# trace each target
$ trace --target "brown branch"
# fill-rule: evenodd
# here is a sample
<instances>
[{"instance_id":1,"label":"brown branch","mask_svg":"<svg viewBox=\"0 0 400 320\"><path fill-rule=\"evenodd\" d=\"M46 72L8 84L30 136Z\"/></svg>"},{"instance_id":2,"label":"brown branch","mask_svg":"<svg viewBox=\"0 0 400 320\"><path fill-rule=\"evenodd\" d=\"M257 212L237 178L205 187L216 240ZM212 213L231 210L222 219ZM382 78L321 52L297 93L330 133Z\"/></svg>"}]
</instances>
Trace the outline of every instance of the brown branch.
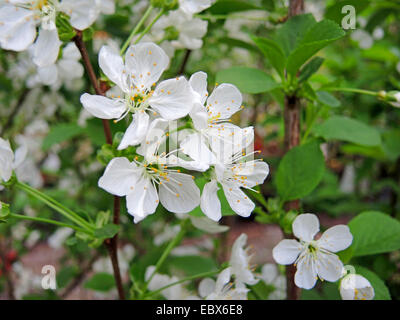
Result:
<instances>
[{"instance_id":1,"label":"brown branch","mask_svg":"<svg viewBox=\"0 0 400 320\"><path fill-rule=\"evenodd\" d=\"M105 83L99 82L95 73L89 57L87 49L83 40L82 33L80 30L76 30L76 35L73 39L75 43L81 54L83 62L91 83L96 93L96 94L104 96L106 91L107 91L108 87ZM118 236L116 235L111 239L106 239L104 243L109 253L113 268L114 276L120 300L125 300L125 295L122 282L118 260ZM113 223L119 225L120 208L120 198L114 195L114 212ZM108 120L102 119L105 137L108 144L112 144L112 136L110 126Z\"/></svg>"},{"instance_id":2,"label":"brown branch","mask_svg":"<svg viewBox=\"0 0 400 320\"><path fill-rule=\"evenodd\" d=\"M300 99L295 94L290 96L285 96L284 118L285 132L285 136L284 140L286 152L294 147L299 145L300 141L300 132L301 134L300 124L301 108ZM301 289L296 286L294 282L294 278L296 271L294 264L286 267L287 289L287 298L290 300L298 300L300 297ZM304 0L290 0L288 14L289 18L304 13ZM300 210L300 199L288 201L285 205L286 210ZM285 237L291 238L294 236L288 235Z\"/></svg>"},{"instance_id":3,"label":"brown branch","mask_svg":"<svg viewBox=\"0 0 400 320\"><path fill-rule=\"evenodd\" d=\"M91 270L94 263L100 256L100 254L96 252L86 265L82 269L82 270L79 274L70 285L68 285L60 295L61 298L64 299L82 282L89 271Z\"/></svg>"},{"instance_id":4,"label":"brown branch","mask_svg":"<svg viewBox=\"0 0 400 320\"><path fill-rule=\"evenodd\" d=\"M3 127L0 133L0 137L2 137L8 129L8 128L12 126L15 116L17 115L23 105L24 102L30 91L30 89L26 88L24 89L23 89L21 94L14 108L11 113L8 117L7 121Z\"/></svg>"},{"instance_id":5,"label":"brown branch","mask_svg":"<svg viewBox=\"0 0 400 320\"><path fill-rule=\"evenodd\" d=\"M184 74L186 67L186 66L188 62L192 51L188 49L187 49L185 53L185 55L180 68L178 72L178 75L180 75Z\"/></svg>"}]
</instances>

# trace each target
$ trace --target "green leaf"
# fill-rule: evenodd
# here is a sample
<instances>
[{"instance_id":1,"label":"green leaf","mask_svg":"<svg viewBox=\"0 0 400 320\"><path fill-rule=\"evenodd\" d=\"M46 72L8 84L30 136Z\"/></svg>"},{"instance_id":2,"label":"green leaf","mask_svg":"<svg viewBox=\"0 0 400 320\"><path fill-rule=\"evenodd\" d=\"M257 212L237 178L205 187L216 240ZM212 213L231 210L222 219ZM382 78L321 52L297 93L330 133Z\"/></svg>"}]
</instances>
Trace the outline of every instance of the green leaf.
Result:
<instances>
[{"instance_id":1,"label":"green leaf","mask_svg":"<svg viewBox=\"0 0 400 320\"><path fill-rule=\"evenodd\" d=\"M283 158L280 162L276 176L276 180L277 190L282 199L286 201L301 198L307 195L314 190L321 180L324 174L325 164L323 155L320 149L319 144L314 141L291 149Z\"/></svg>"},{"instance_id":2,"label":"green leaf","mask_svg":"<svg viewBox=\"0 0 400 320\"><path fill-rule=\"evenodd\" d=\"M342 116L333 116L327 120L321 125L317 126L313 131L317 136L321 136L326 140L340 140L350 142L361 145L368 146L377 146L381 145L381 138L379 133L376 129L372 127L367 125L360 121Z\"/></svg>"},{"instance_id":3,"label":"green leaf","mask_svg":"<svg viewBox=\"0 0 400 320\"><path fill-rule=\"evenodd\" d=\"M209 11L213 14L226 14L234 12L244 11L251 10L255 10L262 9L256 5L255 5L248 1L232 0L217 0L214 5L209 8Z\"/></svg>"},{"instance_id":4,"label":"green leaf","mask_svg":"<svg viewBox=\"0 0 400 320\"><path fill-rule=\"evenodd\" d=\"M391 300L390 292L389 291L383 280L382 280L373 272L361 266L355 265L356 273L359 274L367 279L371 284L374 289L375 295L374 300Z\"/></svg>"},{"instance_id":5,"label":"green leaf","mask_svg":"<svg viewBox=\"0 0 400 320\"><path fill-rule=\"evenodd\" d=\"M305 81L311 77L314 73L318 71L324 60L323 58L319 57L315 57L307 63L303 68L299 76L299 81L300 83Z\"/></svg>"},{"instance_id":6,"label":"green leaf","mask_svg":"<svg viewBox=\"0 0 400 320\"><path fill-rule=\"evenodd\" d=\"M96 238L105 239L111 238L115 236L118 232L120 230L120 226L118 225L112 224L108 224L103 227L95 230L94 233L94 234Z\"/></svg>"},{"instance_id":7,"label":"green leaf","mask_svg":"<svg viewBox=\"0 0 400 320\"><path fill-rule=\"evenodd\" d=\"M243 67L232 67L218 72L216 76L216 81L219 83L230 83L236 85L239 89L241 91L245 93L255 94L269 91L278 88L279 84L275 82L273 78L261 70L253 68Z\"/></svg>"},{"instance_id":8,"label":"green leaf","mask_svg":"<svg viewBox=\"0 0 400 320\"><path fill-rule=\"evenodd\" d=\"M328 92L324 91L318 91L316 93L318 101L325 105L332 107L338 107L341 105L340 101L333 96L333 95Z\"/></svg>"},{"instance_id":9,"label":"green leaf","mask_svg":"<svg viewBox=\"0 0 400 320\"><path fill-rule=\"evenodd\" d=\"M186 276L190 276L206 272L219 270L214 260L210 258L202 256L196 256L171 256L168 260L168 264L169 268L178 269L184 272Z\"/></svg>"},{"instance_id":10,"label":"green leaf","mask_svg":"<svg viewBox=\"0 0 400 320\"><path fill-rule=\"evenodd\" d=\"M284 77L284 70L286 62L286 58L284 53L281 47L277 43L272 40L266 38L254 37L253 35L252 39L261 51L265 57L266 57L282 78Z\"/></svg>"},{"instance_id":11,"label":"green leaf","mask_svg":"<svg viewBox=\"0 0 400 320\"><path fill-rule=\"evenodd\" d=\"M310 28L316 24L316 21L312 14L304 14L302 15L298 15L291 18L284 23L281 28L276 31L275 39L279 46L282 48L285 55L287 57L297 48L305 35Z\"/></svg>"},{"instance_id":12,"label":"green leaf","mask_svg":"<svg viewBox=\"0 0 400 320\"><path fill-rule=\"evenodd\" d=\"M382 146L386 157L392 161L395 161L400 155L400 130L398 129L392 129L387 131L382 134L382 139L383 141Z\"/></svg>"},{"instance_id":13,"label":"green leaf","mask_svg":"<svg viewBox=\"0 0 400 320\"><path fill-rule=\"evenodd\" d=\"M353 218L348 224L354 239L352 244L354 252L353 256L362 256L388 252L400 249L400 222L381 212L375 211L366 211Z\"/></svg>"},{"instance_id":14,"label":"green leaf","mask_svg":"<svg viewBox=\"0 0 400 320\"><path fill-rule=\"evenodd\" d=\"M220 38L219 41L221 43L227 44L228 46L233 47L243 48L248 50L251 51L259 52L258 48L252 44L242 40L233 38L225 37L224 38Z\"/></svg>"},{"instance_id":15,"label":"green leaf","mask_svg":"<svg viewBox=\"0 0 400 320\"><path fill-rule=\"evenodd\" d=\"M322 20L310 28L301 40L300 42L296 41L297 46L290 54L288 57L286 66L287 72L293 76L295 76L297 72L304 63L320 50L329 44L339 39L345 35L345 32L335 22L328 20Z\"/></svg>"},{"instance_id":16,"label":"green leaf","mask_svg":"<svg viewBox=\"0 0 400 320\"><path fill-rule=\"evenodd\" d=\"M42 146L44 151L48 150L49 148L58 143L60 143L66 141L75 137L83 133L84 132L84 128L78 126L78 125L71 123L64 123L60 124L56 125L58 126L53 126L48 134L45 138Z\"/></svg>"},{"instance_id":17,"label":"green leaf","mask_svg":"<svg viewBox=\"0 0 400 320\"><path fill-rule=\"evenodd\" d=\"M106 292L110 290L115 287L115 282L114 278L111 274L105 273L97 273L92 277L84 284L84 288L96 291L105 292Z\"/></svg>"}]
</instances>

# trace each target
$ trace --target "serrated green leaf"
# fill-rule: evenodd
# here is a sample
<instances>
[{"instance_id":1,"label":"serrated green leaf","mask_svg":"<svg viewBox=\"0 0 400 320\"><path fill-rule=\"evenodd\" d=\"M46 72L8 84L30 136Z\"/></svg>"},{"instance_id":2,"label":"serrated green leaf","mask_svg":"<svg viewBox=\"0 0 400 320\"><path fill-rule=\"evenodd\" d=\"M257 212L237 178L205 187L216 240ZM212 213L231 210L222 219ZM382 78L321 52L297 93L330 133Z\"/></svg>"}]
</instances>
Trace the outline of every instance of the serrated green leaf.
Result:
<instances>
[{"instance_id":1,"label":"serrated green leaf","mask_svg":"<svg viewBox=\"0 0 400 320\"><path fill-rule=\"evenodd\" d=\"M295 76L302 65L315 54L320 50L329 44L343 37L346 33L335 22L328 20L322 20L311 27L303 37L300 42L296 42L297 46L289 55L287 60L286 67L287 72L293 76Z\"/></svg>"},{"instance_id":2,"label":"serrated green leaf","mask_svg":"<svg viewBox=\"0 0 400 320\"><path fill-rule=\"evenodd\" d=\"M388 252L400 249L400 222L381 212L375 211L367 211L361 213L350 221L348 225L353 236L353 244L354 256L362 256Z\"/></svg>"},{"instance_id":3,"label":"serrated green leaf","mask_svg":"<svg viewBox=\"0 0 400 320\"><path fill-rule=\"evenodd\" d=\"M96 291L105 292L107 292L115 287L115 282L114 278L111 274L105 273L96 273L95 275L91 277L88 281L85 282L84 287L84 288Z\"/></svg>"},{"instance_id":4,"label":"serrated green leaf","mask_svg":"<svg viewBox=\"0 0 400 320\"><path fill-rule=\"evenodd\" d=\"M314 73L318 71L324 60L323 58L319 57L315 57L311 60L303 67L299 76L299 81L300 83L305 81L311 77Z\"/></svg>"},{"instance_id":5,"label":"serrated green leaf","mask_svg":"<svg viewBox=\"0 0 400 320\"><path fill-rule=\"evenodd\" d=\"M231 68L219 71L216 76L216 81L219 83L229 83L233 84L238 87L241 92L253 94L261 93L276 89L279 85L273 78L261 70L253 68L243 67L231 67Z\"/></svg>"},{"instance_id":6,"label":"serrated green leaf","mask_svg":"<svg viewBox=\"0 0 400 320\"><path fill-rule=\"evenodd\" d=\"M85 129L81 127L76 124L70 123L63 123L55 126L51 127L50 131L43 141L43 145L42 146L45 151L47 150L55 144L63 142L73 138L83 133Z\"/></svg>"},{"instance_id":7,"label":"serrated green leaf","mask_svg":"<svg viewBox=\"0 0 400 320\"><path fill-rule=\"evenodd\" d=\"M276 178L277 191L281 198L286 201L301 198L307 195L314 190L321 180L323 176L325 168L325 163L324 158L318 143L314 142L311 142L292 149L284 156L279 165Z\"/></svg>"},{"instance_id":8,"label":"serrated green leaf","mask_svg":"<svg viewBox=\"0 0 400 320\"><path fill-rule=\"evenodd\" d=\"M321 136L326 140L340 140L349 142L365 146L381 146L381 138L379 132L374 128L360 121L346 117L342 116L333 116L327 120L321 125L317 126L313 131L317 136Z\"/></svg>"},{"instance_id":9,"label":"serrated green leaf","mask_svg":"<svg viewBox=\"0 0 400 320\"><path fill-rule=\"evenodd\" d=\"M256 37L252 37L252 39L264 55L282 78L283 78L284 74L284 70L286 62L286 58L284 53L282 49L275 41L265 38Z\"/></svg>"},{"instance_id":10,"label":"serrated green leaf","mask_svg":"<svg viewBox=\"0 0 400 320\"><path fill-rule=\"evenodd\" d=\"M118 232L120 230L120 226L118 225L112 224L108 224L103 227L94 231L94 236L97 238L102 239L106 239L114 237Z\"/></svg>"},{"instance_id":11,"label":"serrated green leaf","mask_svg":"<svg viewBox=\"0 0 400 320\"><path fill-rule=\"evenodd\" d=\"M333 96L333 95L328 92L324 91L317 91L316 93L318 101L325 105L332 107L338 107L341 105L340 101Z\"/></svg>"}]
</instances>

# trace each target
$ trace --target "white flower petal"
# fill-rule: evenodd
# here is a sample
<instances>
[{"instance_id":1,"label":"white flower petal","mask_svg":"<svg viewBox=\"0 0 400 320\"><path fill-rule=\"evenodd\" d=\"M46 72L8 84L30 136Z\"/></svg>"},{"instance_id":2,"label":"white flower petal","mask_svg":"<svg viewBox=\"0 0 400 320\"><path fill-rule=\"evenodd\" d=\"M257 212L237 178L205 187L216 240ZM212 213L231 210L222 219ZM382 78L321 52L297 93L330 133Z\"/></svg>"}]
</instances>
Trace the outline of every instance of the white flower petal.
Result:
<instances>
[{"instance_id":1,"label":"white flower petal","mask_svg":"<svg viewBox=\"0 0 400 320\"><path fill-rule=\"evenodd\" d=\"M14 6L6 4L0 8L0 20L2 23L0 26L0 44L3 49L17 51L24 51L31 45L36 37L36 25L34 20L32 11L22 8L17 8Z\"/></svg>"},{"instance_id":2,"label":"white flower petal","mask_svg":"<svg viewBox=\"0 0 400 320\"><path fill-rule=\"evenodd\" d=\"M190 77L189 82L190 85L193 90L197 93L199 97L199 101L201 105L204 105L208 95L207 86L207 74L204 72L200 71L195 73Z\"/></svg>"},{"instance_id":3,"label":"white flower petal","mask_svg":"<svg viewBox=\"0 0 400 320\"><path fill-rule=\"evenodd\" d=\"M315 235L318 233L319 229L319 221L316 215L312 214L299 214L301 215L297 216L292 225L293 233L296 237L303 241L308 242L312 241Z\"/></svg>"},{"instance_id":4,"label":"white flower petal","mask_svg":"<svg viewBox=\"0 0 400 320\"><path fill-rule=\"evenodd\" d=\"M42 67L38 67L37 72L38 70L38 76L40 80L41 83L45 85L52 85L56 83L58 78L58 73L57 66L54 64L51 65Z\"/></svg>"},{"instance_id":5,"label":"white flower petal","mask_svg":"<svg viewBox=\"0 0 400 320\"><path fill-rule=\"evenodd\" d=\"M169 172L168 175L169 181L163 180L163 184L159 186L159 194L160 200L162 204L168 211L176 213L187 213L191 211L195 208L200 204L200 191L193 179L191 175L180 173Z\"/></svg>"},{"instance_id":6,"label":"white flower petal","mask_svg":"<svg viewBox=\"0 0 400 320\"><path fill-rule=\"evenodd\" d=\"M159 113L160 113L161 117L167 120L175 120L186 116L192 109L194 100L192 91L187 80L183 77L179 77L179 78L162 81L156 88L154 93L148 100L149 105Z\"/></svg>"},{"instance_id":7,"label":"white flower petal","mask_svg":"<svg viewBox=\"0 0 400 320\"><path fill-rule=\"evenodd\" d=\"M189 114L193 121L194 129L199 130L206 129L208 126L208 116L205 108L202 104L198 103L194 103L193 107Z\"/></svg>"},{"instance_id":8,"label":"white flower petal","mask_svg":"<svg viewBox=\"0 0 400 320\"><path fill-rule=\"evenodd\" d=\"M225 269L218 275L215 288L215 292L220 293L221 293L225 285L229 283L230 282L231 274L231 268L229 267Z\"/></svg>"},{"instance_id":9,"label":"white flower petal","mask_svg":"<svg viewBox=\"0 0 400 320\"><path fill-rule=\"evenodd\" d=\"M150 180L142 176L141 179L136 182L134 190L126 196L126 199L128 211L134 218L134 222L136 223L142 220L149 215L154 213L158 205L158 196L156 188L153 185Z\"/></svg>"},{"instance_id":10,"label":"white flower petal","mask_svg":"<svg viewBox=\"0 0 400 320\"><path fill-rule=\"evenodd\" d=\"M146 135L149 124L149 115L145 112L138 112L133 115L132 121L125 133L118 147L118 150L123 150L129 146L133 146L141 143L144 139Z\"/></svg>"},{"instance_id":11,"label":"white flower petal","mask_svg":"<svg viewBox=\"0 0 400 320\"><path fill-rule=\"evenodd\" d=\"M374 289L368 280L362 276L357 274L350 274L346 276L341 280L340 289L340 293L343 300L371 300L375 297Z\"/></svg>"},{"instance_id":12,"label":"white flower petal","mask_svg":"<svg viewBox=\"0 0 400 320\"><path fill-rule=\"evenodd\" d=\"M100 49L99 56L99 65L102 70L106 76L118 86L124 93L127 89L126 80L126 70L124 74L125 69L122 57L112 47L108 46L104 46Z\"/></svg>"},{"instance_id":13,"label":"white flower petal","mask_svg":"<svg viewBox=\"0 0 400 320\"><path fill-rule=\"evenodd\" d=\"M200 297L204 298L211 294L215 289L216 283L213 279L209 278L205 278L200 282L198 289Z\"/></svg>"},{"instance_id":14,"label":"white flower petal","mask_svg":"<svg viewBox=\"0 0 400 320\"><path fill-rule=\"evenodd\" d=\"M328 254L321 252L317 252L317 259L315 264L318 275L320 278L328 281L333 282L337 281L341 277L343 269L343 264L340 260L338 256L334 254Z\"/></svg>"},{"instance_id":15,"label":"white flower petal","mask_svg":"<svg viewBox=\"0 0 400 320\"><path fill-rule=\"evenodd\" d=\"M331 252L336 252L341 251L345 249L351 245L353 237L348 226L344 225L337 225L330 228L323 233L321 237L317 242L318 246Z\"/></svg>"},{"instance_id":16,"label":"white flower petal","mask_svg":"<svg viewBox=\"0 0 400 320\"><path fill-rule=\"evenodd\" d=\"M207 217L200 217L190 216L190 219L193 225L194 226L199 229L208 233L213 234L224 232L225 232L230 229L229 228L228 226L219 225L218 223L212 220Z\"/></svg>"},{"instance_id":17,"label":"white flower petal","mask_svg":"<svg viewBox=\"0 0 400 320\"><path fill-rule=\"evenodd\" d=\"M297 265L297 270L295 274L295 283L299 288L310 289L314 287L316 283L317 279L317 274L312 255L307 255L302 259L301 259Z\"/></svg>"},{"instance_id":18,"label":"white flower petal","mask_svg":"<svg viewBox=\"0 0 400 320\"><path fill-rule=\"evenodd\" d=\"M217 192L219 189L216 180L211 180L210 182L206 183L203 189L201 197L201 202L200 206L202 211L206 216L215 221L219 221L222 217L221 210L221 204L217 194Z\"/></svg>"},{"instance_id":19,"label":"white flower petal","mask_svg":"<svg viewBox=\"0 0 400 320\"><path fill-rule=\"evenodd\" d=\"M127 71L131 74L134 84L137 86L138 90L150 89L152 85L158 81L169 63L169 58L161 47L153 43L147 42L143 42L129 47L125 56L125 60Z\"/></svg>"},{"instance_id":20,"label":"white flower petal","mask_svg":"<svg viewBox=\"0 0 400 320\"><path fill-rule=\"evenodd\" d=\"M98 11L95 4L96 0L63 0L61 3L61 10L68 14L70 17L70 22L73 27L79 30L83 30L89 27L95 21L98 16Z\"/></svg>"},{"instance_id":21,"label":"white flower petal","mask_svg":"<svg viewBox=\"0 0 400 320\"><path fill-rule=\"evenodd\" d=\"M255 205L248 197L240 188L233 184L227 184L222 184L225 196L231 208L239 215L243 217L247 217L251 214L255 207Z\"/></svg>"},{"instance_id":22,"label":"white flower petal","mask_svg":"<svg viewBox=\"0 0 400 320\"><path fill-rule=\"evenodd\" d=\"M10 142L5 140L1 138L0 139L0 180L7 181L11 178L12 173L13 169L14 155L9 143Z\"/></svg>"},{"instance_id":23,"label":"white flower petal","mask_svg":"<svg viewBox=\"0 0 400 320\"><path fill-rule=\"evenodd\" d=\"M125 112L126 108L125 104L122 102L98 95L91 95L86 93L81 96L80 100L86 110L94 116L98 118L105 119L117 119Z\"/></svg>"},{"instance_id":24,"label":"white flower petal","mask_svg":"<svg viewBox=\"0 0 400 320\"><path fill-rule=\"evenodd\" d=\"M214 90L210 96L207 100L207 106L209 109L209 117L217 117L223 119L228 119L235 113L240 109L242 102L242 96L240 92L235 85L223 83L214 89Z\"/></svg>"},{"instance_id":25,"label":"white flower petal","mask_svg":"<svg viewBox=\"0 0 400 320\"><path fill-rule=\"evenodd\" d=\"M281 241L274 247L272 252L274 260L279 264L286 265L293 264L303 249L303 246L296 240L289 239L285 239Z\"/></svg>"},{"instance_id":26,"label":"white flower petal","mask_svg":"<svg viewBox=\"0 0 400 320\"><path fill-rule=\"evenodd\" d=\"M135 189L137 180L141 178L141 170L137 167L135 163L131 162L126 158L122 157L118 157L111 160L107 166L103 175L98 182L99 187L114 195L120 196L124 196L131 192Z\"/></svg>"},{"instance_id":27,"label":"white flower petal","mask_svg":"<svg viewBox=\"0 0 400 320\"><path fill-rule=\"evenodd\" d=\"M54 64L57 59L59 52L60 46L62 42L59 39L58 34L56 29L52 30L40 29L38 37L36 41L33 46L33 61L38 67L42 67L47 66Z\"/></svg>"},{"instance_id":28,"label":"white flower petal","mask_svg":"<svg viewBox=\"0 0 400 320\"><path fill-rule=\"evenodd\" d=\"M194 133L187 136L181 143L181 149L183 153L187 155L194 160L200 163L202 163L206 166L216 163L216 159L214 155L206 145L206 138L202 135L198 133Z\"/></svg>"},{"instance_id":29,"label":"white flower petal","mask_svg":"<svg viewBox=\"0 0 400 320\"><path fill-rule=\"evenodd\" d=\"M181 10L190 16L191 15L198 13L210 7L213 2L212 0L180 0L179 3L179 9Z\"/></svg>"}]
</instances>

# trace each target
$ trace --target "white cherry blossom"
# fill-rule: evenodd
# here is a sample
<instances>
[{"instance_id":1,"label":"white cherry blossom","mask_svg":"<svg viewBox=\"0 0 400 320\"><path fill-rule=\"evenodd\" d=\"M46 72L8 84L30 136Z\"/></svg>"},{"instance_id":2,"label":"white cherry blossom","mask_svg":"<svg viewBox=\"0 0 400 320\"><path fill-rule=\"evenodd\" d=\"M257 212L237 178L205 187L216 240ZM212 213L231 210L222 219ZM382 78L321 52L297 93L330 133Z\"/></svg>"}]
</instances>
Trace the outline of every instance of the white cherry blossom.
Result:
<instances>
[{"instance_id":1,"label":"white cherry blossom","mask_svg":"<svg viewBox=\"0 0 400 320\"><path fill-rule=\"evenodd\" d=\"M150 119L148 112L153 116L159 116L167 120L174 120L186 116L192 108L192 93L188 82L184 77L180 77L163 81L152 89L169 63L169 59L163 50L154 43L141 43L128 48L125 58L125 63L118 53L107 46L102 47L99 56L99 65L108 78L116 84L120 93L106 97L84 93L81 97L81 101L86 110L96 117L103 119L115 119L119 120L132 113L133 119L118 148L123 149L131 145L136 145L142 142L148 130Z\"/></svg>"},{"instance_id":2,"label":"white cherry blossom","mask_svg":"<svg viewBox=\"0 0 400 320\"><path fill-rule=\"evenodd\" d=\"M237 288L233 287L231 280L231 268L229 267L219 273L216 281L210 278L206 278L201 281L199 285L199 295L207 300L246 300L247 298L248 289L244 288Z\"/></svg>"},{"instance_id":3,"label":"white cherry blossom","mask_svg":"<svg viewBox=\"0 0 400 320\"><path fill-rule=\"evenodd\" d=\"M56 15L58 4L58 0L41 0L31 1L11 0L0 5L0 46L4 49L16 51L24 51L35 41L33 48L33 60L36 65L40 67L51 65L56 61L61 43L59 39L55 22ZM40 26L38 35L36 38L36 30L38 25Z\"/></svg>"},{"instance_id":4,"label":"white cherry blossom","mask_svg":"<svg viewBox=\"0 0 400 320\"><path fill-rule=\"evenodd\" d=\"M351 245L353 238L347 225L337 225L326 230L318 240L313 240L320 228L317 216L313 214L300 214L294 221L292 226L293 234L300 240L285 239L278 243L273 250L273 257L277 263L285 265L295 264L297 268L295 276L295 283L299 288L309 289L313 288L318 278L331 282L335 282L341 277L343 269L343 265L338 256L334 253L345 249Z\"/></svg>"},{"instance_id":5,"label":"white cherry blossom","mask_svg":"<svg viewBox=\"0 0 400 320\"><path fill-rule=\"evenodd\" d=\"M231 272L235 277L236 288L245 288L245 285L254 285L259 281L253 273L254 265L251 264L252 254L250 254L250 247L245 247L247 242L247 234L241 234L235 241L233 245L232 250L230 261Z\"/></svg>"},{"instance_id":6,"label":"white cherry blossom","mask_svg":"<svg viewBox=\"0 0 400 320\"><path fill-rule=\"evenodd\" d=\"M243 217L248 217L254 209L255 205L251 199L243 192L241 188L248 189L254 191L253 187L263 183L269 173L269 168L268 164L259 159L246 161L246 158L252 154L245 154L239 151L223 161L216 164L212 170L212 177L211 181L205 184L201 198L201 208L204 214L214 221L218 221L222 217L221 204L217 193L219 189L218 183L221 185L226 198L230 206L235 213Z\"/></svg>"},{"instance_id":7,"label":"white cherry blossom","mask_svg":"<svg viewBox=\"0 0 400 320\"><path fill-rule=\"evenodd\" d=\"M188 213L200 204L200 192L194 181L194 177L187 174L181 173L179 169L171 169L170 166L174 166L169 159L172 155L164 153L158 154L159 143L153 144L149 144L149 148L140 147L137 151L141 151L144 158L142 162L138 161L138 156L131 162L126 158L119 157L111 160L99 182L99 186L110 193L119 196L126 196L128 212L134 216L134 223L143 220L146 216L155 212L159 202L169 211L178 214ZM157 123L165 121L158 119L152 122L152 126L157 127Z\"/></svg>"},{"instance_id":8,"label":"white cherry blossom","mask_svg":"<svg viewBox=\"0 0 400 320\"><path fill-rule=\"evenodd\" d=\"M342 279L340 285L340 294L343 300L371 300L375 297L374 289L371 284L367 279L360 275L356 274L349 274Z\"/></svg>"},{"instance_id":9,"label":"white cherry blossom","mask_svg":"<svg viewBox=\"0 0 400 320\"><path fill-rule=\"evenodd\" d=\"M277 265L272 263L267 263L262 267L261 272L260 278L269 286L273 286L274 290L269 294L268 299L271 300L282 300L286 298L286 277L282 274L281 274Z\"/></svg>"}]
</instances>

